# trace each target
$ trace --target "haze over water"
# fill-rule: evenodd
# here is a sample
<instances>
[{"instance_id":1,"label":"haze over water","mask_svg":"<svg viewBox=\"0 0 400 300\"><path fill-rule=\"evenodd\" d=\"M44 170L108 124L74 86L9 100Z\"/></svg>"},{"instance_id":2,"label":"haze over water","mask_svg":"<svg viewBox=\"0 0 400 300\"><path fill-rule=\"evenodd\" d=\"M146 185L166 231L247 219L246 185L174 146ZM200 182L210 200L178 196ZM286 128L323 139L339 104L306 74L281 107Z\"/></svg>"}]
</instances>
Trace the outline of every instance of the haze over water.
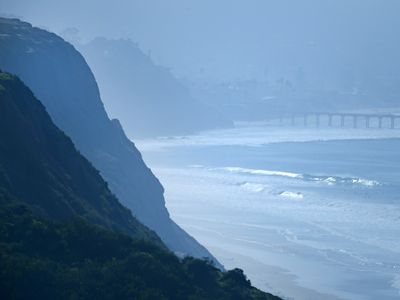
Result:
<instances>
[{"instance_id":1,"label":"haze over water","mask_svg":"<svg viewBox=\"0 0 400 300\"><path fill-rule=\"evenodd\" d=\"M400 201L398 193L400 185L398 174L400 167L400 130L379 129L303 128L269 126L265 124L241 124L236 129L205 132L192 136L143 140L137 143L149 165L160 179L166 190L166 203L173 219L215 254L218 259L228 268L236 266L243 268L255 285L290 299L400 299Z\"/></svg>"},{"instance_id":2,"label":"haze over water","mask_svg":"<svg viewBox=\"0 0 400 300\"><path fill-rule=\"evenodd\" d=\"M311 300L342 299L361 300L400 299L400 128L400 0L279 0L200 0L121 0L117 3L109 1L0 0L0 16L20 19L59 35L74 46L86 60L75 74L66 70L75 65L58 56L52 40L49 44L16 34L21 43L10 42L14 68L26 70L47 98L54 89L55 97L47 100L51 106L63 97L66 104L82 103L78 111L57 109L57 114L73 126L85 145L94 136L104 137L105 131L98 121L107 117L101 106L95 107L87 95L93 88L104 104L113 125L136 143L146 162L164 186L167 206L172 218L211 252L228 269L241 267L257 287L288 299ZM120 165L112 166L116 161L113 153L105 155L94 143L92 154L101 155L96 161L110 173L110 185L122 183L120 198L138 208L137 215L157 226L174 247L189 240L183 232L177 234L174 226L168 229L155 212L164 211L161 186L158 197L151 199L158 184L147 186L147 169L143 164L143 173L126 163L124 153ZM280 116L310 115L309 128L290 126L290 119L285 124L258 122ZM131 151L119 143L119 136L111 135L101 143L108 150ZM81 124L75 121L76 116L93 129L90 136L81 136ZM94 76L91 84L80 87L86 71ZM334 122L343 122L344 128L325 127L334 114ZM312 118L321 113L322 127L316 128ZM61 64L51 74L47 59ZM232 128L223 130L204 131L194 135L178 136L211 128ZM139 194L131 194L131 184L138 184ZM0 41L6 41L11 36L7 32L0 34ZM355 113L359 115L360 128L354 128ZM396 130L389 129L396 115ZM150 214L140 215L144 205ZM296 125L306 124L299 116ZM43 55L43 62L31 63ZM41 77L55 79L56 85ZM4 66L9 65L10 59L4 59ZM19 45L21 54L13 49Z\"/></svg>"}]
</instances>

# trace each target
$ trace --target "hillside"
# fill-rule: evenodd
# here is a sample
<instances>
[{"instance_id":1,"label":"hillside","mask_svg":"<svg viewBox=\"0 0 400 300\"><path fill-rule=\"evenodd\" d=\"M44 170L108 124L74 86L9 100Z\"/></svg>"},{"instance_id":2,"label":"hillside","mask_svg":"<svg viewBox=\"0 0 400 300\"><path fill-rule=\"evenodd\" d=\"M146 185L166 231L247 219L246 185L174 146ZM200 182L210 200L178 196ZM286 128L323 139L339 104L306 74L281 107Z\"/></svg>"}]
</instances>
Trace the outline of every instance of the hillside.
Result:
<instances>
[{"instance_id":1,"label":"hillside","mask_svg":"<svg viewBox=\"0 0 400 300\"><path fill-rule=\"evenodd\" d=\"M129 137L143 137L167 135L181 135L201 130L230 127L234 124L220 113L193 98L188 89L177 79L173 75L169 69L155 64L150 56L143 53L137 45L127 40L111 40L103 38L98 38L84 45L79 45L79 49L87 60L96 77L106 108L110 115L120 120Z\"/></svg>"},{"instance_id":2,"label":"hillside","mask_svg":"<svg viewBox=\"0 0 400 300\"><path fill-rule=\"evenodd\" d=\"M167 250L157 236L131 216L130 212L121 205L108 189L106 183L88 161L76 151L70 139L53 124L44 107L17 77L0 72L0 298L5 299L167 299L175 300L184 299L276 299L253 288L240 269L222 273L210 263L189 257L182 260Z\"/></svg>"},{"instance_id":3,"label":"hillside","mask_svg":"<svg viewBox=\"0 0 400 300\"><path fill-rule=\"evenodd\" d=\"M110 189L125 206L143 223L155 231L169 248L174 251L198 257L213 257L208 251L172 221L166 208L163 193L163 187L143 161L141 155L134 145L126 136L118 120L110 120L101 101L97 84L91 71L84 59L74 47L56 35L34 27L27 23L14 19L0 18L0 67L4 70L19 76L46 108L55 124L71 138L76 147L93 165L97 169L108 184Z\"/></svg>"},{"instance_id":4,"label":"hillside","mask_svg":"<svg viewBox=\"0 0 400 300\"><path fill-rule=\"evenodd\" d=\"M181 261L175 255L147 242L134 240L130 237L105 230L78 219L63 223L49 221L32 215L27 208L0 192L0 296L4 299L83 299L90 299L184 300L188 299L199 300L279 300L279 298L253 288L240 269L224 272L212 266L209 262L187 257Z\"/></svg>"},{"instance_id":5,"label":"hillside","mask_svg":"<svg viewBox=\"0 0 400 300\"><path fill-rule=\"evenodd\" d=\"M0 73L0 187L2 192L18 199L29 206L34 212L43 217L55 220L66 220L79 217L89 222L139 238L149 239L163 245L156 234L141 224L132 216L130 211L121 205L108 188L107 184L96 169L81 155L76 150L71 140L53 124L43 105L37 100L29 89L17 78L6 73Z\"/></svg>"}]
</instances>

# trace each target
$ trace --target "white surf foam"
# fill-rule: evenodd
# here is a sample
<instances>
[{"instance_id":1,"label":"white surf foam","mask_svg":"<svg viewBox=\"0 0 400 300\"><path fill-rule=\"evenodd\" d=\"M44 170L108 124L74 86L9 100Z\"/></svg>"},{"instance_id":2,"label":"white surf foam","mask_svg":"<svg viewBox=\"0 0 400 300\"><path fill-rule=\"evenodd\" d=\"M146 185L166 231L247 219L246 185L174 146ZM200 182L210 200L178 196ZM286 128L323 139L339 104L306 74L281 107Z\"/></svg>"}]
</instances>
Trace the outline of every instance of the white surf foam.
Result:
<instances>
[{"instance_id":1,"label":"white surf foam","mask_svg":"<svg viewBox=\"0 0 400 300\"><path fill-rule=\"evenodd\" d=\"M283 191L284 192L280 192L279 195L285 198L297 199L297 200L305 198L303 194L299 192Z\"/></svg>"},{"instance_id":2,"label":"white surf foam","mask_svg":"<svg viewBox=\"0 0 400 300\"><path fill-rule=\"evenodd\" d=\"M396 289L398 290L399 295L400 297L400 273L396 275L393 279L391 283L391 286Z\"/></svg>"},{"instance_id":3,"label":"white surf foam","mask_svg":"<svg viewBox=\"0 0 400 300\"><path fill-rule=\"evenodd\" d=\"M283 177L308 181L320 182L325 183L329 185L340 184L350 184L359 185L367 187L372 187L376 186L380 184L378 181L361 178L352 177L330 176L322 176L316 175L302 174L291 172L259 169L255 169L236 167L223 167L221 168L210 168L207 170L214 171L221 171L230 173L243 174L257 175L266 176L276 176Z\"/></svg>"},{"instance_id":4,"label":"white surf foam","mask_svg":"<svg viewBox=\"0 0 400 300\"><path fill-rule=\"evenodd\" d=\"M352 183L357 184L363 185L366 186L372 186L370 187L374 186L379 185L379 182L378 181L365 179L359 178L355 178L357 179L352 179Z\"/></svg>"},{"instance_id":5,"label":"white surf foam","mask_svg":"<svg viewBox=\"0 0 400 300\"><path fill-rule=\"evenodd\" d=\"M302 175L300 174L290 172L278 171L267 170L257 169L252 169L237 167L225 167L223 168L219 168L209 169L212 170L218 170L225 171L233 173L244 173L256 175L277 176L287 177L294 178L302 178Z\"/></svg>"},{"instance_id":6,"label":"white surf foam","mask_svg":"<svg viewBox=\"0 0 400 300\"><path fill-rule=\"evenodd\" d=\"M265 190L266 186L262 184L247 182L243 183L240 186L244 189L251 192L258 193L263 192Z\"/></svg>"}]
</instances>

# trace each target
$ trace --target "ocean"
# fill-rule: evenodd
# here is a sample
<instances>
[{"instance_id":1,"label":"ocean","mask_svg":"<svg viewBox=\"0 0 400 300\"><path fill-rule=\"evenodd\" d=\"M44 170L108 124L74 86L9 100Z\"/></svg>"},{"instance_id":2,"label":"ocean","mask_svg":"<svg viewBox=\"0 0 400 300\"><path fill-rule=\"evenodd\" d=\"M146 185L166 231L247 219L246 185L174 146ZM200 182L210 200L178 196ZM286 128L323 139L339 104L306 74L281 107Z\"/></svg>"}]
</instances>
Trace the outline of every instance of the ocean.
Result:
<instances>
[{"instance_id":1,"label":"ocean","mask_svg":"<svg viewBox=\"0 0 400 300\"><path fill-rule=\"evenodd\" d=\"M257 287L288 299L310 300L319 299L400 299L400 130L349 128L299 128L287 126L272 126L267 124L241 123L235 129L209 131L190 136L172 137L135 141L146 161L165 188L166 204L173 219L183 228L209 249L226 268L241 267Z\"/></svg>"}]
</instances>

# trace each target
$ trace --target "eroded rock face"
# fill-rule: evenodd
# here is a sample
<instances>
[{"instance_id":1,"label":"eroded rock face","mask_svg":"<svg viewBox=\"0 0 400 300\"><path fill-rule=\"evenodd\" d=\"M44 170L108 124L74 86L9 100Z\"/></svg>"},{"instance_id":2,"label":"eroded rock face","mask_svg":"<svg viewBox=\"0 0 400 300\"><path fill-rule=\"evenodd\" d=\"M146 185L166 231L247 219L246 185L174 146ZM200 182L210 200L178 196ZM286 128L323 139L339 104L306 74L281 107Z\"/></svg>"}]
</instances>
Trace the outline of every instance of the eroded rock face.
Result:
<instances>
[{"instance_id":1,"label":"eroded rock face","mask_svg":"<svg viewBox=\"0 0 400 300\"><path fill-rule=\"evenodd\" d=\"M29 24L15 19L0 18L0 68L20 77L44 105L56 125L71 137L76 147L100 172L103 177L108 183L110 189L124 205L131 209L134 216L157 233L169 248L174 251L200 257L212 257L208 251L172 221L166 208L163 193L163 187L143 161L140 153L132 142L126 136L118 121L113 121L109 119L102 103L96 81L88 65L78 51L71 45L55 34L33 27Z\"/></svg>"}]
</instances>

